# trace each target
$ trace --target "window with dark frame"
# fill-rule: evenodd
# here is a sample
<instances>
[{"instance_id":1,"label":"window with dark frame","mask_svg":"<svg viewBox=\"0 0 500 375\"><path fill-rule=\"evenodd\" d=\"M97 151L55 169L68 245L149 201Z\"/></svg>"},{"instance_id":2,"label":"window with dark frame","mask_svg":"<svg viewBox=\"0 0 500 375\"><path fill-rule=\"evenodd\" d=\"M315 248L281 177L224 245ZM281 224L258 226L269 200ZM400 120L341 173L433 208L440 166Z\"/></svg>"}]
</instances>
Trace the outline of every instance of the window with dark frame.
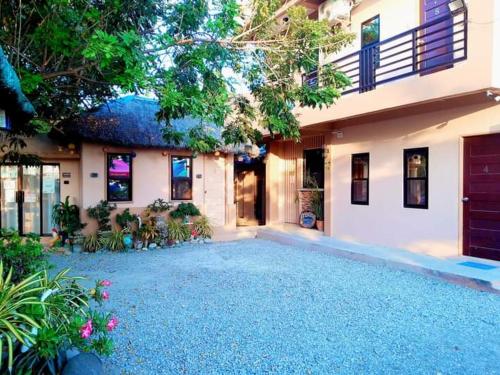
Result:
<instances>
[{"instance_id":1,"label":"window with dark frame","mask_svg":"<svg viewBox=\"0 0 500 375\"><path fill-rule=\"evenodd\" d=\"M314 188L316 184L319 189L324 188L324 170L325 166L324 162L323 149L310 149L308 150L304 150L304 164L303 169L304 173L303 178L303 188ZM315 181L315 184L311 180L311 179Z\"/></svg>"},{"instance_id":2,"label":"window with dark frame","mask_svg":"<svg viewBox=\"0 0 500 375\"><path fill-rule=\"evenodd\" d=\"M416 148L414 149L404 149L404 207L410 208L428 209L429 193L428 173L429 169L429 148Z\"/></svg>"},{"instance_id":3,"label":"window with dark frame","mask_svg":"<svg viewBox=\"0 0 500 375\"><path fill-rule=\"evenodd\" d=\"M186 156L171 156L171 200L192 200L192 177L192 157Z\"/></svg>"},{"instance_id":4,"label":"window with dark frame","mask_svg":"<svg viewBox=\"0 0 500 375\"><path fill-rule=\"evenodd\" d=\"M351 203L358 205L369 205L369 153L362 153L358 154L352 154L352 172L351 176L352 180L351 185Z\"/></svg>"},{"instance_id":5,"label":"window with dark frame","mask_svg":"<svg viewBox=\"0 0 500 375\"><path fill-rule=\"evenodd\" d=\"M361 28L361 47L364 48L377 43L380 41L380 16L378 15L362 23Z\"/></svg>"},{"instance_id":6,"label":"window with dark frame","mask_svg":"<svg viewBox=\"0 0 500 375\"><path fill-rule=\"evenodd\" d=\"M107 200L111 202L123 202L132 201L132 155L128 153L107 153Z\"/></svg>"}]
</instances>

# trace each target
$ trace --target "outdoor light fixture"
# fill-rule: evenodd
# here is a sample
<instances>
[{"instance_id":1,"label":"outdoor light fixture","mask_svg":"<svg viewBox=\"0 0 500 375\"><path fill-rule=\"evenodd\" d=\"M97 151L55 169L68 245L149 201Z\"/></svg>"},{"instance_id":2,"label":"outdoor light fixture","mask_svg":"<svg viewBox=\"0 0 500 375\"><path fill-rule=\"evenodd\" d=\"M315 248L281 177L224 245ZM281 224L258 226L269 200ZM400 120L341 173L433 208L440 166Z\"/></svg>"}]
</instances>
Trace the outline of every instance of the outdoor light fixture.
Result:
<instances>
[{"instance_id":1,"label":"outdoor light fixture","mask_svg":"<svg viewBox=\"0 0 500 375\"><path fill-rule=\"evenodd\" d=\"M162 156L166 157L167 155L168 157L168 152L167 151L163 151L162 154Z\"/></svg>"},{"instance_id":2,"label":"outdoor light fixture","mask_svg":"<svg viewBox=\"0 0 500 375\"><path fill-rule=\"evenodd\" d=\"M455 12L462 9L466 7L465 1L463 0L452 0L448 5L449 8L451 12Z\"/></svg>"},{"instance_id":3,"label":"outdoor light fixture","mask_svg":"<svg viewBox=\"0 0 500 375\"><path fill-rule=\"evenodd\" d=\"M220 155L220 150L219 152L218 150L214 152L214 155L217 157L221 156Z\"/></svg>"}]
</instances>

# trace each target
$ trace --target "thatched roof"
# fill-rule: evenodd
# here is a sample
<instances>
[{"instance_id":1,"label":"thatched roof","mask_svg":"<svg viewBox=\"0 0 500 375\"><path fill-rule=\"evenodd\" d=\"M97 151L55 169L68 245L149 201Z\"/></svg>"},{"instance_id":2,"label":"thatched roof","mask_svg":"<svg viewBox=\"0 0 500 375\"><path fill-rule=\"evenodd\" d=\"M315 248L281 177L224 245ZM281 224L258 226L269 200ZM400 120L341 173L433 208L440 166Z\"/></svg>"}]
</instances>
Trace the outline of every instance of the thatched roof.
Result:
<instances>
[{"instance_id":1,"label":"thatched roof","mask_svg":"<svg viewBox=\"0 0 500 375\"><path fill-rule=\"evenodd\" d=\"M157 120L156 114L159 110L159 103L155 100L133 95L111 101L91 111L85 113L75 120L69 122L64 125L64 132L69 136L78 140L118 146L133 147L178 148L182 149L183 145L177 146L165 142L162 133L163 124ZM186 132L199 125L199 121L190 117L173 121L173 125L176 130Z\"/></svg>"},{"instance_id":2,"label":"thatched roof","mask_svg":"<svg viewBox=\"0 0 500 375\"><path fill-rule=\"evenodd\" d=\"M10 117L17 121L26 122L34 116L35 110L30 102L23 93L21 89L21 85L18 76L8 61L1 47L0 48L0 109L5 109L8 113Z\"/></svg>"}]
</instances>

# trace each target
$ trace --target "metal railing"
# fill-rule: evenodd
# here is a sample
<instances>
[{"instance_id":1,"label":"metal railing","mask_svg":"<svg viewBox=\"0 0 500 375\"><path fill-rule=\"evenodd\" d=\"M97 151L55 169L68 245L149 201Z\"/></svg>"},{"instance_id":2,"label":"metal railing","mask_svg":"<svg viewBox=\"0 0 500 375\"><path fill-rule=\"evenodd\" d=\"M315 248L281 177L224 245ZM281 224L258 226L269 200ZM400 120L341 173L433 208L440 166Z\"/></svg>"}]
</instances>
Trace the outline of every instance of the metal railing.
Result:
<instances>
[{"instance_id":1,"label":"metal railing","mask_svg":"<svg viewBox=\"0 0 500 375\"><path fill-rule=\"evenodd\" d=\"M332 62L336 70L344 73L351 81L351 85L344 90L342 94L371 91L380 85L414 75L421 74L427 74L453 67L454 64L467 59L467 45L468 25L467 8L462 8L446 16L439 18L355 52ZM321 70L302 75L302 83L315 87L320 83Z\"/></svg>"}]
</instances>

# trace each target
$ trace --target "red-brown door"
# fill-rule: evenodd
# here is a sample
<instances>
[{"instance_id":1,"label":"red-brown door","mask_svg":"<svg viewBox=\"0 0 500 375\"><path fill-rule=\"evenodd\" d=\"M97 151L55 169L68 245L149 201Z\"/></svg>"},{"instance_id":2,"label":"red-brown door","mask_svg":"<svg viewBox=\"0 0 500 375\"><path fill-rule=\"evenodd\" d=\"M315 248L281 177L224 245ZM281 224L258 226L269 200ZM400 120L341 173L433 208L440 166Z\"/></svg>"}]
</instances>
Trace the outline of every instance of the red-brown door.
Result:
<instances>
[{"instance_id":1,"label":"red-brown door","mask_svg":"<svg viewBox=\"0 0 500 375\"><path fill-rule=\"evenodd\" d=\"M464 168L463 225L464 255L490 259L500 260L500 134L493 134L484 136L466 137L464 144Z\"/></svg>"}]
</instances>

